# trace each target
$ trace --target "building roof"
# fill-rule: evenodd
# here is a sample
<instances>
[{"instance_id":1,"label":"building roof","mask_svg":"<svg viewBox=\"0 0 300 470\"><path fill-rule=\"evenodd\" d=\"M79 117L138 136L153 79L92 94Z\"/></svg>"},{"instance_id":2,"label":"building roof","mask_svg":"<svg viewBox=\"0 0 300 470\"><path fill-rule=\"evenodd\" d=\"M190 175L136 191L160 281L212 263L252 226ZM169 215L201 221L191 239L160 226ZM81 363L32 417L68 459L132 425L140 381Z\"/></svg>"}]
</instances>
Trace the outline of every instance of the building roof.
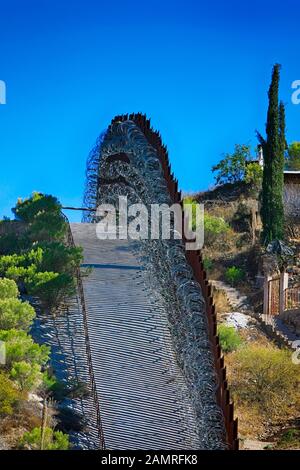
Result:
<instances>
[{"instance_id":1,"label":"building roof","mask_svg":"<svg viewBox=\"0 0 300 470\"><path fill-rule=\"evenodd\" d=\"M284 170L284 182L287 183L293 183L300 184L300 171L286 170Z\"/></svg>"}]
</instances>

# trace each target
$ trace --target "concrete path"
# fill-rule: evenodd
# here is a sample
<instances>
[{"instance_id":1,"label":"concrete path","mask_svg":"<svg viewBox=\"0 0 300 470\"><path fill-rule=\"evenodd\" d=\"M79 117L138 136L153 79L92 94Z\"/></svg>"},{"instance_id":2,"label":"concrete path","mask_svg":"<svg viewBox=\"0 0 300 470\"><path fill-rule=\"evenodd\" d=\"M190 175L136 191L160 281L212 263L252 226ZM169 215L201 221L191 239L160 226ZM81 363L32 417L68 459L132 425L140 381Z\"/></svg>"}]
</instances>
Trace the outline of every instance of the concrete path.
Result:
<instances>
[{"instance_id":1,"label":"concrete path","mask_svg":"<svg viewBox=\"0 0 300 470\"><path fill-rule=\"evenodd\" d=\"M218 290L222 290L225 292L229 302L233 309L240 312L245 312L253 309L248 301L248 300L247 296L243 295L235 288L223 282L223 281L212 280L210 281L212 285L212 286Z\"/></svg>"}]
</instances>

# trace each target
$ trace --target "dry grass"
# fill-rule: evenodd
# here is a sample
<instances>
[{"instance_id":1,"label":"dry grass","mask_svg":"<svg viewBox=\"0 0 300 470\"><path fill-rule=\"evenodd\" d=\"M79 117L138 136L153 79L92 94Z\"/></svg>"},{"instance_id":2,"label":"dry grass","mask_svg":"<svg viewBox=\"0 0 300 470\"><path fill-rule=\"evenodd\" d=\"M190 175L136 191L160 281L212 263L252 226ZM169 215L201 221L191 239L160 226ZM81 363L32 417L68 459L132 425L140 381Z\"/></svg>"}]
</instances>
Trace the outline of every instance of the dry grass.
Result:
<instances>
[{"instance_id":1,"label":"dry grass","mask_svg":"<svg viewBox=\"0 0 300 470\"><path fill-rule=\"evenodd\" d=\"M227 313L232 311L232 308L228 301L226 294L223 290L215 289L213 291L213 296L214 302L216 309L217 314Z\"/></svg>"},{"instance_id":2,"label":"dry grass","mask_svg":"<svg viewBox=\"0 0 300 470\"><path fill-rule=\"evenodd\" d=\"M239 330L239 333L245 344L253 343L253 342L262 346L266 347L270 345L270 341L263 330L262 330L257 321L253 317L250 322L248 327L243 329Z\"/></svg>"},{"instance_id":3,"label":"dry grass","mask_svg":"<svg viewBox=\"0 0 300 470\"><path fill-rule=\"evenodd\" d=\"M251 439L251 438L255 439L261 436L265 433L266 429L265 423L259 410L253 406L250 408L249 406L239 403L235 403L235 415L238 419L238 425L239 437L242 439Z\"/></svg>"},{"instance_id":4,"label":"dry grass","mask_svg":"<svg viewBox=\"0 0 300 470\"><path fill-rule=\"evenodd\" d=\"M210 206L209 207L205 206L205 212L216 217L220 217L224 219L226 223L227 222L230 223L235 215L237 206L234 204L220 204L220 202Z\"/></svg>"},{"instance_id":5,"label":"dry grass","mask_svg":"<svg viewBox=\"0 0 300 470\"><path fill-rule=\"evenodd\" d=\"M245 370L250 365L247 361L244 367L240 368L240 361L235 353L225 354L225 364L227 368L228 374L229 385L235 406L235 415L239 421L239 436L241 440L255 440L259 445L256 449L262 449L265 440L271 441L273 447L278 449L291 448L289 449L299 448L299 439L297 434L297 439L292 439L289 443L284 436L285 431L291 428L300 429L299 423L300 399L298 388L284 400L284 406L276 406L275 411L264 413L264 408L268 408L261 404L260 396L255 400L252 399L253 395L245 398L244 393L249 384L249 370ZM259 324L255 319L251 319L247 327L238 331L244 343L243 347L247 348L255 345L260 348L270 349L274 351L280 351L268 338L261 328ZM275 386L270 386L270 391L267 386L264 389L266 396L270 395L270 400L275 402L280 401L285 394L283 388L277 387L277 398L273 393L276 387L276 383ZM257 380L262 380L267 373L266 369L257 375ZM279 364L275 362L274 376L278 374L278 368ZM241 397L235 388L241 386ZM299 365L293 375L299 375ZM289 364L285 362L284 366L290 368ZM288 385L293 380L287 379ZM282 408L282 412L278 410Z\"/></svg>"},{"instance_id":6,"label":"dry grass","mask_svg":"<svg viewBox=\"0 0 300 470\"><path fill-rule=\"evenodd\" d=\"M11 449L15 448L20 438L25 432L30 430L41 425L41 412L36 403L23 401L18 406L18 407L13 415L4 417L0 421L0 433L1 437L7 446Z\"/></svg>"},{"instance_id":7,"label":"dry grass","mask_svg":"<svg viewBox=\"0 0 300 470\"><path fill-rule=\"evenodd\" d=\"M260 438L274 435L274 430L284 426L286 422L296 417L299 413L300 400L299 387L300 378L299 367L291 362L290 352L278 349L259 333L254 337L247 338L249 346L246 346L235 352L226 355L226 363L230 387L235 404L235 412L239 419L239 431L241 438ZM241 336L247 337L248 333L244 331Z\"/></svg>"}]
</instances>

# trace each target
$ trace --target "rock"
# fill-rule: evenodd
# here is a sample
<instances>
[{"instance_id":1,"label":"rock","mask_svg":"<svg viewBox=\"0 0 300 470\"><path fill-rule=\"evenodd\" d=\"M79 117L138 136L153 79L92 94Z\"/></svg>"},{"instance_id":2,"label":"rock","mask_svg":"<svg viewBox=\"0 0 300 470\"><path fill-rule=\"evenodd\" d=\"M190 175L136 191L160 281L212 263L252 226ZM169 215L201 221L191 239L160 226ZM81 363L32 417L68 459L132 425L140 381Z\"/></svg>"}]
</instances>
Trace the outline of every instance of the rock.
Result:
<instances>
[{"instance_id":1,"label":"rock","mask_svg":"<svg viewBox=\"0 0 300 470\"><path fill-rule=\"evenodd\" d=\"M270 449L274 447L274 442L269 442L265 441L265 442L257 440L258 439L245 439L243 443L242 448L244 450L265 450Z\"/></svg>"},{"instance_id":2,"label":"rock","mask_svg":"<svg viewBox=\"0 0 300 470\"><path fill-rule=\"evenodd\" d=\"M250 317L242 313L238 312L232 312L227 315L225 322L226 325L231 326L232 326L236 329L245 328L247 328L248 324L251 319Z\"/></svg>"},{"instance_id":3,"label":"rock","mask_svg":"<svg viewBox=\"0 0 300 470\"><path fill-rule=\"evenodd\" d=\"M43 402L43 398L39 396L38 395L33 393L29 393L28 396L28 400L30 401L34 401L39 403Z\"/></svg>"},{"instance_id":4,"label":"rock","mask_svg":"<svg viewBox=\"0 0 300 470\"><path fill-rule=\"evenodd\" d=\"M10 450L10 448L9 444L6 440L5 438L0 436L0 450Z\"/></svg>"},{"instance_id":5,"label":"rock","mask_svg":"<svg viewBox=\"0 0 300 470\"><path fill-rule=\"evenodd\" d=\"M263 273L266 274L273 275L281 273L279 267L278 263L277 256L274 254L269 253L262 256L262 263Z\"/></svg>"}]
</instances>

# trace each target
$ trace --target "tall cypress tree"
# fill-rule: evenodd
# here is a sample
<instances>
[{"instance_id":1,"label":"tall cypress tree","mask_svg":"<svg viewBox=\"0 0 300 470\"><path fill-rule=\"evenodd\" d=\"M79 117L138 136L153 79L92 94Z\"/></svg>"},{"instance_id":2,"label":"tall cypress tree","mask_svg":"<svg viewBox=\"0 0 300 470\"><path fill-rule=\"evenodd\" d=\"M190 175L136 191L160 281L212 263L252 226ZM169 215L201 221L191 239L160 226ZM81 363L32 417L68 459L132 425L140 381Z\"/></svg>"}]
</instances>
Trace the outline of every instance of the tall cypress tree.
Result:
<instances>
[{"instance_id":1,"label":"tall cypress tree","mask_svg":"<svg viewBox=\"0 0 300 470\"><path fill-rule=\"evenodd\" d=\"M263 240L266 245L273 240L283 238L284 228L283 195L284 173L284 154L286 145L285 134L285 110L282 101L279 106L279 93L280 65L276 64L273 68L272 79L268 94L269 99L269 103L266 128L266 140L258 132L258 137L263 149L264 157L264 165L262 189L262 204L261 213L263 225Z\"/></svg>"}]
</instances>

